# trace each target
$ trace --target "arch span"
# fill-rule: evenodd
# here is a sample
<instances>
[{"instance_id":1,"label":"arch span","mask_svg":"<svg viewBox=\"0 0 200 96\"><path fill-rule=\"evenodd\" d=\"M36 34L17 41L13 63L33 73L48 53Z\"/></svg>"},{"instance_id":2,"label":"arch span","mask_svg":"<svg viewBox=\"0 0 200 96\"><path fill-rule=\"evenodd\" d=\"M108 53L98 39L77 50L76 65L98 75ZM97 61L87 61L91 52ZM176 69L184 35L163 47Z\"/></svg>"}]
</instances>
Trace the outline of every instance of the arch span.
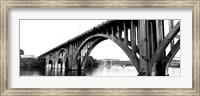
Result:
<instances>
[{"instance_id":1,"label":"arch span","mask_svg":"<svg viewBox=\"0 0 200 96\"><path fill-rule=\"evenodd\" d=\"M89 48L89 49L86 54L87 54L86 57L84 55L85 59L84 62L80 62L79 65L78 63L79 68L83 68L84 67L82 63L85 63L85 61L86 61L87 57L91 52L95 46L99 44L101 42L107 39L109 39L118 45L125 53L129 58L133 64L136 68L139 73L139 67L138 63L139 65L139 60L136 55L137 54L132 54L131 49L127 46L120 40L114 36L105 34L97 34L89 37L85 40L83 42L78 49L76 53L77 53L76 56L77 59L80 52L84 47L85 45L92 41L94 41Z\"/></svg>"},{"instance_id":2,"label":"arch span","mask_svg":"<svg viewBox=\"0 0 200 96\"><path fill-rule=\"evenodd\" d=\"M168 54L166 58L163 62L163 63L165 66L165 75L169 76L167 75L170 75L168 73L169 65L172 60L177 53L180 49L180 40L177 41L177 42Z\"/></svg>"},{"instance_id":3,"label":"arch span","mask_svg":"<svg viewBox=\"0 0 200 96\"><path fill-rule=\"evenodd\" d=\"M167 35L164 39L160 44L159 46L155 51L154 55L152 57L150 62L152 65L151 75L154 75L152 76L156 75L157 71L156 73L157 70L156 65L157 67L158 61L159 61L162 54L166 48L172 40L178 33L180 30L180 20L172 29ZM172 53L176 54L177 50L179 50L180 45L180 41L178 44L177 42L176 48L175 48L172 50L170 51L176 50ZM171 60L169 59L174 57L173 56L173 55L171 55L167 61ZM165 73L165 70L164 71Z\"/></svg>"},{"instance_id":4,"label":"arch span","mask_svg":"<svg viewBox=\"0 0 200 96\"><path fill-rule=\"evenodd\" d=\"M106 38L103 38L99 39L97 41L93 42L92 46L90 47L84 57L82 62L80 63L82 64L81 68L84 69L85 64L89 55L96 46L97 45L101 42L105 40L106 40Z\"/></svg>"},{"instance_id":5,"label":"arch span","mask_svg":"<svg viewBox=\"0 0 200 96\"><path fill-rule=\"evenodd\" d=\"M59 55L61 52L65 54L66 54L66 49L65 48L61 48L58 52Z\"/></svg>"}]
</instances>

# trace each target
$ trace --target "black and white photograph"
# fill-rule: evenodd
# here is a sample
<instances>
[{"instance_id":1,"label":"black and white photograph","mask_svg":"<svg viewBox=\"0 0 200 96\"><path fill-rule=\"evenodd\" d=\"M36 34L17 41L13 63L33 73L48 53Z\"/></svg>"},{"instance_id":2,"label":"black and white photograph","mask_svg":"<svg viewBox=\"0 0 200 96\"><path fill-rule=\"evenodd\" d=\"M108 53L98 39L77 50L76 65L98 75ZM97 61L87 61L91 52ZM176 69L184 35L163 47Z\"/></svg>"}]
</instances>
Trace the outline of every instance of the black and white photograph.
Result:
<instances>
[{"instance_id":1,"label":"black and white photograph","mask_svg":"<svg viewBox=\"0 0 200 96\"><path fill-rule=\"evenodd\" d=\"M114 20L110 19L19 19L19 40L20 45L19 50L20 72L20 76L109 76L177 76L181 76L181 55L180 40L181 36L180 27L181 19L137 19L128 20L118 19Z\"/></svg>"},{"instance_id":2,"label":"black and white photograph","mask_svg":"<svg viewBox=\"0 0 200 96\"><path fill-rule=\"evenodd\" d=\"M6 96L14 95L25 96L33 95L36 96L46 95L51 96L65 95L76 96L106 95L111 96L115 95L124 96L149 96L162 95L199 96L200 90L200 70L200 21L200 2L197 0L147 0L60 0L1 0L0 23L1 28L0 37L0 71L0 91L1 95Z\"/></svg>"}]
</instances>

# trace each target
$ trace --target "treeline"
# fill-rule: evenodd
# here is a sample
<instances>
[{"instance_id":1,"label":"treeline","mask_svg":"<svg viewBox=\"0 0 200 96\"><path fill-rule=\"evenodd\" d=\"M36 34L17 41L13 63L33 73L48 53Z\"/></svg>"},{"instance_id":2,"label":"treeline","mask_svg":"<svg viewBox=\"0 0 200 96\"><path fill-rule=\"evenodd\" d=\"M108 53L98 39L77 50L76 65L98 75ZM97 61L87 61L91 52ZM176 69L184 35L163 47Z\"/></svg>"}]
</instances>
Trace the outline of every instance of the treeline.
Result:
<instances>
[{"instance_id":1,"label":"treeline","mask_svg":"<svg viewBox=\"0 0 200 96\"><path fill-rule=\"evenodd\" d=\"M102 60L98 61L102 64L107 63L105 64L111 65L109 64L121 66L125 64L127 66L134 66L131 61L126 61L114 60L110 59L112 60L104 60L106 61Z\"/></svg>"},{"instance_id":2,"label":"treeline","mask_svg":"<svg viewBox=\"0 0 200 96\"><path fill-rule=\"evenodd\" d=\"M87 59L86 64L85 62L85 67L86 71L87 69L91 70L89 69L94 69L98 67L100 64L100 62L92 57L93 56L89 56Z\"/></svg>"},{"instance_id":3,"label":"treeline","mask_svg":"<svg viewBox=\"0 0 200 96\"><path fill-rule=\"evenodd\" d=\"M29 58L20 58L20 67L23 68L44 68L45 66L45 60L41 59ZM90 55L87 59L85 66L85 69L93 69L98 67L100 63L99 61L95 59L91 56Z\"/></svg>"},{"instance_id":4,"label":"treeline","mask_svg":"<svg viewBox=\"0 0 200 96\"><path fill-rule=\"evenodd\" d=\"M111 61L113 65L117 65L121 66L125 64L127 66L133 66L132 62L130 61Z\"/></svg>"},{"instance_id":5,"label":"treeline","mask_svg":"<svg viewBox=\"0 0 200 96\"><path fill-rule=\"evenodd\" d=\"M29 58L20 58L20 67L23 68L44 68L45 66L45 60L41 59Z\"/></svg>"}]
</instances>

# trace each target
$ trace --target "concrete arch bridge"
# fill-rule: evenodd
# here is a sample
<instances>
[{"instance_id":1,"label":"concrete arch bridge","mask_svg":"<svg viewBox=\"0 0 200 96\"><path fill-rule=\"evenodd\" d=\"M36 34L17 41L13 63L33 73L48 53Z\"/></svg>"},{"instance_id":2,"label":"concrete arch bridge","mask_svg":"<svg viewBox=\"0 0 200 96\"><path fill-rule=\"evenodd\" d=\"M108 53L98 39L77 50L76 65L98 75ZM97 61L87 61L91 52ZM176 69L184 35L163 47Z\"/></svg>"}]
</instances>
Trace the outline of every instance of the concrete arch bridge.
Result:
<instances>
[{"instance_id":1,"label":"concrete arch bridge","mask_svg":"<svg viewBox=\"0 0 200 96\"><path fill-rule=\"evenodd\" d=\"M149 76L156 75L163 76L168 75L168 66L170 62L176 54L180 48L180 36L178 35L180 31L180 20L174 27L173 20L168 20L170 28L169 27L170 32L164 32L164 20L109 20L103 23L96 26L66 42L50 50L39 56L39 58L45 59L46 63L46 67L57 68L65 68L74 70L75 69L79 70L84 69L85 61L86 63L87 58L96 45L105 40L108 39L112 40L115 43L122 49L129 58L132 63L136 68L140 76ZM170 46L170 51L166 53L167 46ZM177 38L178 40L176 43L173 38Z\"/></svg>"}]
</instances>

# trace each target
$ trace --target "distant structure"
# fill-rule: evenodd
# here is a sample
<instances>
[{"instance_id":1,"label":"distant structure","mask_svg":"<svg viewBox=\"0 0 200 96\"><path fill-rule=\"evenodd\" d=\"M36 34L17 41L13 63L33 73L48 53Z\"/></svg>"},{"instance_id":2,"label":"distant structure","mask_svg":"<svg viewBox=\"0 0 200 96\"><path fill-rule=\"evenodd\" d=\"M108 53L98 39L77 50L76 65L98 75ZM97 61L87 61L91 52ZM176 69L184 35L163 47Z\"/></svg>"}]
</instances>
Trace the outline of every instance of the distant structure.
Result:
<instances>
[{"instance_id":1,"label":"distant structure","mask_svg":"<svg viewBox=\"0 0 200 96\"><path fill-rule=\"evenodd\" d=\"M111 61L121 61L118 59L100 59L100 61L104 62Z\"/></svg>"},{"instance_id":2,"label":"distant structure","mask_svg":"<svg viewBox=\"0 0 200 96\"><path fill-rule=\"evenodd\" d=\"M114 42L123 50L137 70L140 76L167 76L168 74L167 69L168 71L168 65L176 54L180 48L180 37L178 34L180 30L180 20L174 27L173 20L169 20L169 33L165 36L164 27L164 20L110 20L98 25L91 29L56 47L50 50L39 56L41 58L45 59L46 63L46 67L57 68L65 68L73 70L76 69L81 73L81 69L84 69L85 63L90 53L96 45L105 40L108 39L112 40ZM168 55L165 51L168 45L172 46ZM178 40L176 43L174 40L176 37Z\"/></svg>"},{"instance_id":3,"label":"distant structure","mask_svg":"<svg viewBox=\"0 0 200 96\"><path fill-rule=\"evenodd\" d=\"M21 58L35 58L35 56L33 55L21 55Z\"/></svg>"},{"instance_id":4,"label":"distant structure","mask_svg":"<svg viewBox=\"0 0 200 96\"><path fill-rule=\"evenodd\" d=\"M20 49L20 58L35 58L35 56L33 55L24 55L24 50Z\"/></svg>"}]
</instances>

